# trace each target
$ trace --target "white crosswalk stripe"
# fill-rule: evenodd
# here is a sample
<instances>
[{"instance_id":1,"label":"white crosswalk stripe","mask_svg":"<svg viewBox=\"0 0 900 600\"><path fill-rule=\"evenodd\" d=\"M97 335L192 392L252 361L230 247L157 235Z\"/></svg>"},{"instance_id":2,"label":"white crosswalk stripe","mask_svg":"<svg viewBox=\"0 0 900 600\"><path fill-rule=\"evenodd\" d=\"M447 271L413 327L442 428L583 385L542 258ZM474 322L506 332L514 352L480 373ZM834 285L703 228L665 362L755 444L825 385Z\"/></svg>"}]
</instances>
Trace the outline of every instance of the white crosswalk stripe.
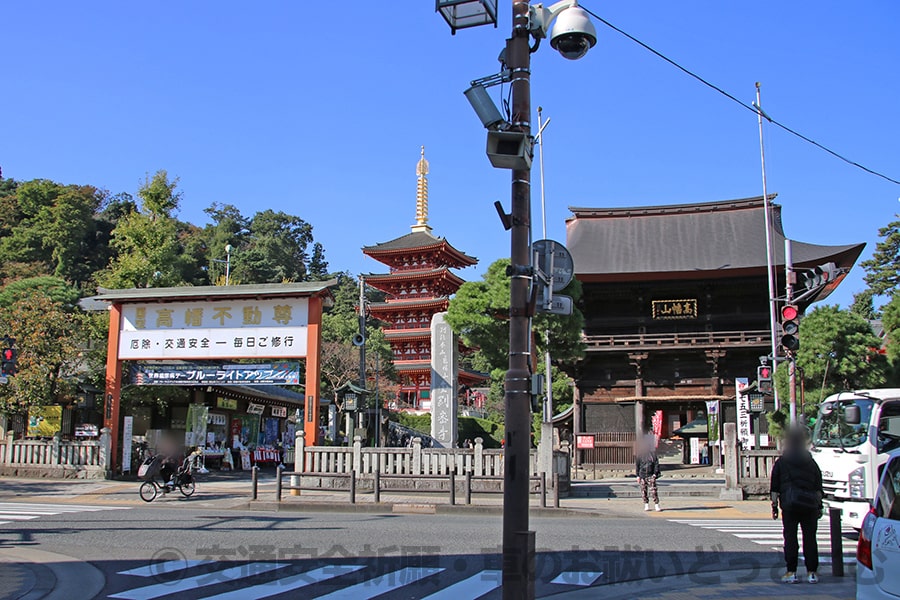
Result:
<instances>
[{"instance_id":1,"label":"white crosswalk stripe","mask_svg":"<svg viewBox=\"0 0 900 600\"><path fill-rule=\"evenodd\" d=\"M452 570L438 566L401 567L386 573L372 565L326 564L293 572L292 563L250 563L222 568L207 560L183 560L163 562L119 571L133 587L111 594L107 598L119 600L152 600L172 595L199 600L242 600L246 598L299 597L321 600L369 600L386 596L412 598L424 600L475 600L498 591L502 584L501 570L485 570L456 576ZM553 588L545 591L554 594L559 592L559 586L590 587L602 577L601 572L563 571L547 584ZM149 585L146 578L164 576Z\"/></svg>"},{"instance_id":2,"label":"white crosswalk stripe","mask_svg":"<svg viewBox=\"0 0 900 600\"><path fill-rule=\"evenodd\" d=\"M9 502L0 502L0 525L14 522L25 521L45 516L82 512L95 512L107 510L122 510L130 507L80 505L76 504L53 504Z\"/></svg>"},{"instance_id":3,"label":"white crosswalk stripe","mask_svg":"<svg viewBox=\"0 0 900 600\"><path fill-rule=\"evenodd\" d=\"M747 540L770 549L779 550L783 549L782 521L755 519L669 519L673 522L730 534L738 538ZM831 562L831 551L830 528L828 518L823 518L818 524L816 536L819 550L820 562L827 564ZM842 542L844 561L852 563L855 559L856 547L855 531L851 528L846 527L842 529ZM802 549L802 534L798 529L798 533Z\"/></svg>"}]
</instances>

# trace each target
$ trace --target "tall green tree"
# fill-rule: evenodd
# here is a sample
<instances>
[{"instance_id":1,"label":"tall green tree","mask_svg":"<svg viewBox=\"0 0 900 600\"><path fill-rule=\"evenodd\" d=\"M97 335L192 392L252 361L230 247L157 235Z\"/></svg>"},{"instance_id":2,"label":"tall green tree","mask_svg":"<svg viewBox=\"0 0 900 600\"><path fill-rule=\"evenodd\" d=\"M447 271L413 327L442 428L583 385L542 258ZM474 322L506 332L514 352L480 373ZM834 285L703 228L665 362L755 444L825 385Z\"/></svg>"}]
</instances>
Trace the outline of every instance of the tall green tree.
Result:
<instances>
[{"instance_id":1,"label":"tall green tree","mask_svg":"<svg viewBox=\"0 0 900 600\"><path fill-rule=\"evenodd\" d=\"M313 241L312 226L299 217L269 209L256 213L250 221L246 243L233 256L233 268L237 278L246 283L274 283L304 281L307 275L308 247Z\"/></svg>"},{"instance_id":2,"label":"tall green tree","mask_svg":"<svg viewBox=\"0 0 900 600\"><path fill-rule=\"evenodd\" d=\"M879 236L883 239L877 243L875 251L870 259L860 263L866 272L865 280L873 294L877 296L884 296L892 294L900 284L900 220L895 220L879 230Z\"/></svg>"},{"instance_id":3,"label":"tall green tree","mask_svg":"<svg viewBox=\"0 0 900 600\"><path fill-rule=\"evenodd\" d=\"M184 245L185 237L179 223L171 214L177 209L181 195L175 191L177 180L171 182L166 171L160 170L152 178L148 178L137 193L141 201L140 210L126 214L119 219L113 232L111 244L117 253L107 269L98 274L97 279L100 286L112 288L176 286L194 282L192 276L199 267L185 251Z\"/></svg>"}]
</instances>

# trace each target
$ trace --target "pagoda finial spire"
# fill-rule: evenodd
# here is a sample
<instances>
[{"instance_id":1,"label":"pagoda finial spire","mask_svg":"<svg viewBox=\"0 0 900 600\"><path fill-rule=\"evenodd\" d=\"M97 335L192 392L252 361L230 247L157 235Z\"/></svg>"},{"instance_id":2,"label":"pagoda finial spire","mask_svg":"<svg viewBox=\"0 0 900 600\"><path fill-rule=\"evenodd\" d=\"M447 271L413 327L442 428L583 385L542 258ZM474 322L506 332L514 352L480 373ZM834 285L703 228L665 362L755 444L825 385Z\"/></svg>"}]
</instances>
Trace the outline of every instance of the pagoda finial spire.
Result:
<instances>
[{"instance_id":1,"label":"pagoda finial spire","mask_svg":"<svg viewBox=\"0 0 900 600\"><path fill-rule=\"evenodd\" d=\"M422 232L431 233L431 228L428 224L428 181L427 176L429 172L429 162L424 158L425 152L424 145L421 148L421 157L417 164L416 170L417 178L416 211L416 224L412 226L412 232Z\"/></svg>"}]
</instances>

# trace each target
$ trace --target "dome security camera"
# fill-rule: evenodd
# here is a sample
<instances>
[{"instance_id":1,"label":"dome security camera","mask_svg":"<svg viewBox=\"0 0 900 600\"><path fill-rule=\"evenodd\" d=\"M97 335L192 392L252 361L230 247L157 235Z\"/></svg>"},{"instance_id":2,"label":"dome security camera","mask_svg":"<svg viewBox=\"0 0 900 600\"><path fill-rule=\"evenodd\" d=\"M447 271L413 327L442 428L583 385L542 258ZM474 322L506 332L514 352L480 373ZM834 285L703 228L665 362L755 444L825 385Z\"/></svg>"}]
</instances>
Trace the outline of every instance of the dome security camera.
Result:
<instances>
[{"instance_id":1,"label":"dome security camera","mask_svg":"<svg viewBox=\"0 0 900 600\"><path fill-rule=\"evenodd\" d=\"M590 48L594 46L597 40L596 31L587 14L583 9L576 5L562 11L557 17L552 29L550 43L552 48L558 50L563 57L569 60L577 60L584 56Z\"/></svg>"}]
</instances>

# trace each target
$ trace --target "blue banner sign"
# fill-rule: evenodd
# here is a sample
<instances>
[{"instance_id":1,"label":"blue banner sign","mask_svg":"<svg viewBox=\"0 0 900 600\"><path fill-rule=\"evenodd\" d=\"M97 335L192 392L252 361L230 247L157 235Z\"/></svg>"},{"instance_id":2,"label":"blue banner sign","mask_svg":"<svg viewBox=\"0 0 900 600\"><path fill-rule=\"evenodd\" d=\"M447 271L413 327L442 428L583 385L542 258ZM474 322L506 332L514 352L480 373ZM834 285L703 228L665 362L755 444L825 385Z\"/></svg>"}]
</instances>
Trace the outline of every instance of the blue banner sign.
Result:
<instances>
[{"instance_id":1,"label":"blue banner sign","mask_svg":"<svg viewBox=\"0 0 900 600\"><path fill-rule=\"evenodd\" d=\"M215 385L223 386L232 385L299 385L299 362L279 362L279 363L246 365L242 364L196 364L192 363L164 364L132 364L131 369L131 382L135 385Z\"/></svg>"}]
</instances>

